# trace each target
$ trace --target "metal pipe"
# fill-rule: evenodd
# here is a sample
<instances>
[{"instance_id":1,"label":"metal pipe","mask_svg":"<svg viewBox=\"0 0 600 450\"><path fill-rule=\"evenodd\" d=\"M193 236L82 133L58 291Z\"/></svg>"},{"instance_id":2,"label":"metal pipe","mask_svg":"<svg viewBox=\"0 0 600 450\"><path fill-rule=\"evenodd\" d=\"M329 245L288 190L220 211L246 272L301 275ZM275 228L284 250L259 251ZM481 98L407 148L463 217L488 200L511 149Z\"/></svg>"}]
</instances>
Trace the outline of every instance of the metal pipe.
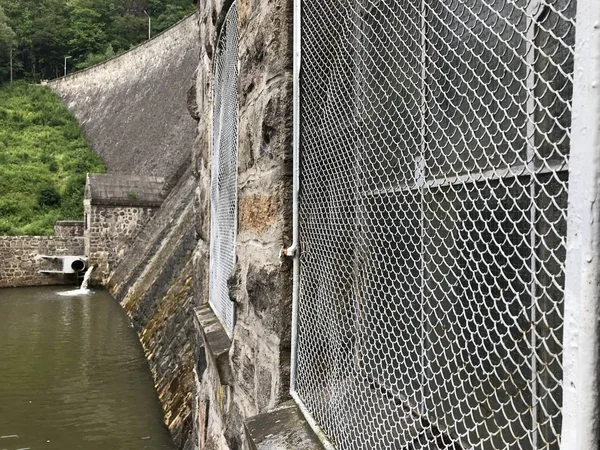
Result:
<instances>
[{"instance_id":1,"label":"metal pipe","mask_svg":"<svg viewBox=\"0 0 600 450\"><path fill-rule=\"evenodd\" d=\"M64 76L68 75L67 74L67 60L73 57L71 56L65 56L64 61Z\"/></svg>"},{"instance_id":2,"label":"metal pipe","mask_svg":"<svg viewBox=\"0 0 600 450\"><path fill-rule=\"evenodd\" d=\"M143 10L143 11L148 18L148 40L152 39L151 38L151 19L150 15L145 11L147 10Z\"/></svg>"},{"instance_id":3,"label":"metal pipe","mask_svg":"<svg viewBox=\"0 0 600 450\"><path fill-rule=\"evenodd\" d=\"M300 119L299 115L300 107L300 77L301 55L301 0L294 0L293 62L293 200L293 239L292 243L289 247L281 249L280 256L295 257L298 249L299 223L298 219L299 213L299 184L300 162L299 157Z\"/></svg>"},{"instance_id":4,"label":"metal pipe","mask_svg":"<svg viewBox=\"0 0 600 450\"><path fill-rule=\"evenodd\" d=\"M569 178L566 267L563 350L563 412L561 449L597 450L600 437L599 383L600 317L599 299L600 293L600 197L600 2L596 0L577 0L577 7L571 139Z\"/></svg>"},{"instance_id":5,"label":"metal pipe","mask_svg":"<svg viewBox=\"0 0 600 450\"><path fill-rule=\"evenodd\" d=\"M71 269L75 272L77 273L82 272L87 268L87 263L88 262L83 259L76 259L71 262Z\"/></svg>"},{"instance_id":6,"label":"metal pipe","mask_svg":"<svg viewBox=\"0 0 600 450\"><path fill-rule=\"evenodd\" d=\"M281 250L281 255L293 257L292 319L290 382L290 390L293 396L295 393L298 323L299 281L299 254L298 250L299 232L299 185L300 163L299 159L300 151L300 78L301 56L301 0L294 0L293 19L294 23L293 38L293 240L290 247Z\"/></svg>"}]
</instances>

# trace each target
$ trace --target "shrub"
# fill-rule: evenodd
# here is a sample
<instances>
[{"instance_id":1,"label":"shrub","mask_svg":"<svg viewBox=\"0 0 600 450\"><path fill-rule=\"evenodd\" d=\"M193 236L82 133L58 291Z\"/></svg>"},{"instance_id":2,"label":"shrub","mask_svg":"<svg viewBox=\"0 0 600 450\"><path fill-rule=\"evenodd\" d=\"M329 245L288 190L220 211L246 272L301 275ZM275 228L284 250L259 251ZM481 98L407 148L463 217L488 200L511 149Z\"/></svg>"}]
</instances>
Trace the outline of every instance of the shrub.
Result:
<instances>
[{"instance_id":1,"label":"shrub","mask_svg":"<svg viewBox=\"0 0 600 450\"><path fill-rule=\"evenodd\" d=\"M50 207L60 205L62 199L60 193L52 185L51 187L43 188L40 192L38 196L38 205L43 206L48 206Z\"/></svg>"}]
</instances>

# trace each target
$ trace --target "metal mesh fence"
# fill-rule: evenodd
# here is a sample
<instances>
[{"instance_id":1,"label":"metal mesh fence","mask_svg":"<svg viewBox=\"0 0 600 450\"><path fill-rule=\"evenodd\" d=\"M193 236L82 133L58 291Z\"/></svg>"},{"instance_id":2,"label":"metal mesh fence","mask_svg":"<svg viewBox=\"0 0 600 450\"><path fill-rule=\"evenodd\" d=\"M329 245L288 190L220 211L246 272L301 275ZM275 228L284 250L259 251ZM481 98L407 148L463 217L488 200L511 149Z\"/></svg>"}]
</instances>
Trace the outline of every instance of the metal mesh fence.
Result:
<instances>
[{"instance_id":1,"label":"metal mesh fence","mask_svg":"<svg viewBox=\"0 0 600 450\"><path fill-rule=\"evenodd\" d=\"M337 449L559 449L562 397L562 347L567 195L576 0L302 0L301 33L302 66L300 104L301 183L299 228L300 260L295 393Z\"/></svg>"},{"instance_id":2,"label":"metal mesh fence","mask_svg":"<svg viewBox=\"0 0 600 450\"><path fill-rule=\"evenodd\" d=\"M211 223L210 296L210 304L229 334L233 332L234 320L234 303L229 299L228 280L235 265L235 245L237 226L237 188L238 106L238 46L237 7L235 1L227 14L226 18L219 35L215 55L213 103L211 193Z\"/></svg>"}]
</instances>

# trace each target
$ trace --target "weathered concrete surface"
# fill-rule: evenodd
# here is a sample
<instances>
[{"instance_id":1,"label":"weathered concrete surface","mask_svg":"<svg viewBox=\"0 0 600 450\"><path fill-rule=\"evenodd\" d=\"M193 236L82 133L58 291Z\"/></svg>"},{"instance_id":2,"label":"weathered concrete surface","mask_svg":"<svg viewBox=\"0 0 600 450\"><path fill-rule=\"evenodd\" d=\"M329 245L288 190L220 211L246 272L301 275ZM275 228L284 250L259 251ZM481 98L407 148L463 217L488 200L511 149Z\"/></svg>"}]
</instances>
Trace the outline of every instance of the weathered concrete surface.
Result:
<instances>
[{"instance_id":1,"label":"weathered concrete surface","mask_svg":"<svg viewBox=\"0 0 600 450\"><path fill-rule=\"evenodd\" d=\"M198 401L196 408L196 432L201 449L245 449L244 421L258 414L269 411L289 398L289 376L292 284L291 261L279 258L280 247L291 244L292 141L292 0L275 0L264 2L238 0L239 59L238 202L237 268L230 282L230 296L237 304L235 325L228 354L233 380L224 380L217 363L207 356L204 370L198 363L197 377ZM232 1L208 0L199 3L200 38L202 46L194 96L190 104L195 117L199 119L198 136L193 156L194 173L198 181L196 197L196 227L200 240L194 256L196 281L194 292L199 306L208 302L210 214L210 184L213 66L217 36Z\"/></svg>"},{"instance_id":2,"label":"weathered concrete surface","mask_svg":"<svg viewBox=\"0 0 600 450\"><path fill-rule=\"evenodd\" d=\"M210 360L211 364L217 371L219 380L222 385L231 385L234 381L229 357L229 353L231 349L231 341L228 336L217 317L208 304L206 304L201 307L195 309L195 315L197 326L197 331L200 335L202 339L202 346L205 351L205 359Z\"/></svg>"},{"instance_id":3,"label":"weathered concrete surface","mask_svg":"<svg viewBox=\"0 0 600 450\"><path fill-rule=\"evenodd\" d=\"M190 116L186 107L187 95L198 61L199 47L197 18L190 16L162 34L115 59L69 76L53 80L49 84L60 96L79 121L89 142L105 163L109 172L161 176L168 180L175 176L184 164L189 164L190 152L194 140L196 123Z\"/></svg>"},{"instance_id":4,"label":"weathered concrete surface","mask_svg":"<svg viewBox=\"0 0 600 450\"><path fill-rule=\"evenodd\" d=\"M115 267L108 283L109 291L121 304L132 321L145 351L165 415L165 419L178 449L191 449L196 447L192 428L193 424L192 411L194 396L194 343L195 337L193 317L193 252L197 242L193 217L194 179L188 170L159 209L125 252L120 264Z\"/></svg>"},{"instance_id":5,"label":"weathered concrete surface","mask_svg":"<svg viewBox=\"0 0 600 450\"><path fill-rule=\"evenodd\" d=\"M63 256L70 255L84 255L84 243L83 237L77 236L18 236L14 237L8 236L0 236L0 287L38 286L64 284L74 284L75 280L72 276L51 275L39 274L38 270L45 268L47 264L39 255Z\"/></svg>"},{"instance_id":6,"label":"weathered concrete surface","mask_svg":"<svg viewBox=\"0 0 600 450\"><path fill-rule=\"evenodd\" d=\"M245 427L248 444L250 450L320 450L323 448L320 442L308 424L297 405L292 400L270 412L258 415L246 421Z\"/></svg>"},{"instance_id":7,"label":"weathered concrete surface","mask_svg":"<svg viewBox=\"0 0 600 450\"><path fill-rule=\"evenodd\" d=\"M111 173L107 174L87 174L85 193L85 199L96 205L123 206L160 206L164 200L163 192L165 181L163 177L128 175L117 173Z\"/></svg>"}]
</instances>

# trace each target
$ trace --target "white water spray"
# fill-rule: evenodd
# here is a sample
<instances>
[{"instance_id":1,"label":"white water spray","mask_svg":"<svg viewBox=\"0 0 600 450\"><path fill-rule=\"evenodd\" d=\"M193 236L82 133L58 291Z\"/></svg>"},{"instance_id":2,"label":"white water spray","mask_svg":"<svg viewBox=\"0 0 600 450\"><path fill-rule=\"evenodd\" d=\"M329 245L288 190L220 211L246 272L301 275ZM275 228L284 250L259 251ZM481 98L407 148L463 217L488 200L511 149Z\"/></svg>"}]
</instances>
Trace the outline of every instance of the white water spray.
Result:
<instances>
[{"instance_id":1,"label":"white water spray","mask_svg":"<svg viewBox=\"0 0 600 450\"><path fill-rule=\"evenodd\" d=\"M83 282L82 283L80 287L80 290L88 290L88 286L89 280L91 276L94 267L92 264L92 266L88 268L84 276Z\"/></svg>"},{"instance_id":2,"label":"white water spray","mask_svg":"<svg viewBox=\"0 0 600 450\"><path fill-rule=\"evenodd\" d=\"M64 292L60 292L59 295L64 296L71 296L86 295L92 292L88 289L89 278L90 279L94 266L90 266L87 270L85 274L81 285L79 289Z\"/></svg>"}]
</instances>

